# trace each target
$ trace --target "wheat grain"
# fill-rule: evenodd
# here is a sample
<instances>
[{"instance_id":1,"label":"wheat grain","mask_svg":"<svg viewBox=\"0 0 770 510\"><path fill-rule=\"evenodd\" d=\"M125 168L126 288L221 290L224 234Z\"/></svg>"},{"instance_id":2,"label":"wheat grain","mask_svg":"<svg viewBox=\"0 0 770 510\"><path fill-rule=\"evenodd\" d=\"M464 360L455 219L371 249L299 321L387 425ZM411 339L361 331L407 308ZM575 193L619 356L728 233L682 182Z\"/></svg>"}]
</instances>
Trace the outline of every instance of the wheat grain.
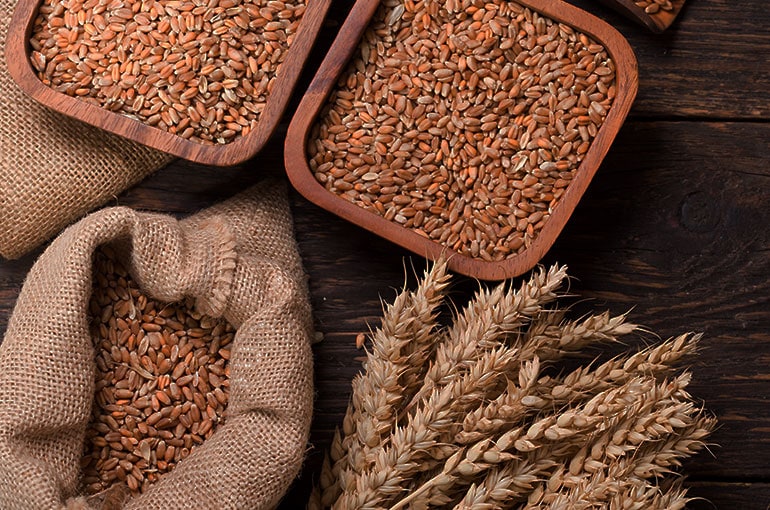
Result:
<instances>
[{"instance_id":1,"label":"wheat grain","mask_svg":"<svg viewBox=\"0 0 770 510\"><path fill-rule=\"evenodd\" d=\"M305 1L249 0L245 1L225 0L181 2L177 0L114 0L110 2L91 0L44 0L35 19L30 40L32 64L42 82L57 91L199 143L228 143L253 131L258 123L305 11Z\"/></svg>"},{"instance_id":2,"label":"wheat grain","mask_svg":"<svg viewBox=\"0 0 770 510\"><path fill-rule=\"evenodd\" d=\"M482 2L475 0L454 0L447 4L385 0L375 14L346 72L341 76L310 135L307 148L311 170L328 191L457 252L478 260L504 260L530 247L560 201L611 108L616 91L614 62L604 48L586 35L513 2Z\"/></svg>"},{"instance_id":3,"label":"wheat grain","mask_svg":"<svg viewBox=\"0 0 770 510\"><path fill-rule=\"evenodd\" d=\"M89 305L92 338L97 351L95 397L92 419L86 431L87 450L83 460L83 481L89 493L100 492L117 481L126 483L132 492L141 492L161 477L212 435L217 426L224 422L229 392L229 351L234 332L230 325L192 311L192 303L164 304L153 300L142 294L110 247L103 247L95 254L94 289Z\"/></svg>"},{"instance_id":4,"label":"wheat grain","mask_svg":"<svg viewBox=\"0 0 770 510\"><path fill-rule=\"evenodd\" d=\"M645 13L652 15L654 15L660 12L669 12L674 10L674 5L671 0L635 0L634 3L636 6L644 10Z\"/></svg>"}]
</instances>

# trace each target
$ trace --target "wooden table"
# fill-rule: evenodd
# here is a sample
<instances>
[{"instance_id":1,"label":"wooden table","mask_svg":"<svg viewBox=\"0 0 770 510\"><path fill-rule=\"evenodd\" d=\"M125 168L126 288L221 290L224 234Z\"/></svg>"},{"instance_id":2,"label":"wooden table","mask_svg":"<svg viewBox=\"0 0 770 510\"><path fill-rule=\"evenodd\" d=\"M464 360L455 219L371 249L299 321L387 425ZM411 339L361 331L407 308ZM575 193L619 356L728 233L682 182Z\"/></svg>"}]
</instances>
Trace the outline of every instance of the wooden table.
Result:
<instances>
[{"instance_id":1,"label":"wooden table","mask_svg":"<svg viewBox=\"0 0 770 510\"><path fill-rule=\"evenodd\" d=\"M591 299L590 308L621 313L632 309L631 318L666 337L690 330L705 332L701 353L693 365L692 394L718 416L721 426L713 437L714 447L685 464L691 495L705 499L691 504L693 508L767 509L770 502L770 405L770 280L770 50L770 15L764 2L736 2L732 0L689 0L677 22L664 35L654 35L589 0L573 2L611 22L628 38L639 59L640 88L632 113L568 225L544 262L568 263L573 280L571 290ZM378 325L382 299L391 300L407 278L424 268L424 261L315 207L294 192L292 199L297 238L309 278L317 328L325 337L315 348L317 397L310 449L303 474L280 508L301 508L335 426L341 423L353 376L360 368L361 351L355 348L355 335ZM282 141L291 108L283 125L265 152L238 168L206 168L178 161L117 198L113 203L183 215L224 199L268 174L283 174ZM0 328L3 332L22 281L39 251L17 261L0 262ZM302 82L306 84L350 4L336 0ZM476 283L457 276L454 296L461 301Z\"/></svg>"}]
</instances>

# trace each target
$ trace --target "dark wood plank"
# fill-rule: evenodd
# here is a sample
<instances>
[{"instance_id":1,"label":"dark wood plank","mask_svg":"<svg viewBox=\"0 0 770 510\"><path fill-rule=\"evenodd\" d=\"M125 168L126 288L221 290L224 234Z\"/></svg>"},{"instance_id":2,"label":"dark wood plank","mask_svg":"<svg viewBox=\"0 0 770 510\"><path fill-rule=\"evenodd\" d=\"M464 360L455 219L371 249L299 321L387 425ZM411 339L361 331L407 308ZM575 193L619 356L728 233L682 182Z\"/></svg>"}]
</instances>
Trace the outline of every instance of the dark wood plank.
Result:
<instances>
[{"instance_id":1,"label":"dark wood plank","mask_svg":"<svg viewBox=\"0 0 770 510\"><path fill-rule=\"evenodd\" d=\"M764 483L726 483L695 481L685 483L689 489L688 493L692 498L697 498L688 505L688 509L695 510L735 509L748 510L767 510L770 499L770 484Z\"/></svg>"},{"instance_id":2,"label":"dark wood plank","mask_svg":"<svg viewBox=\"0 0 770 510\"><path fill-rule=\"evenodd\" d=\"M715 458L705 453L688 464L688 471L710 495L714 480L745 481L770 480L769 408L766 401L770 367L770 306L770 235L765 227L770 221L770 170L764 162L770 160L770 125L748 123L628 122L559 240L543 262L567 262L575 279L571 290L591 299L590 308L624 312L632 308L632 318L666 337L690 330L705 332L702 353L692 367L695 377L691 392L720 418L721 427L713 437ZM317 401L309 454L304 475L283 507L295 509L303 497L345 408L352 378L360 366L354 335L377 326L383 300L391 300L406 279L413 284L413 274L424 269L425 261L320 209L292 193L298 241L310 282L317 329L326 335L323 342L315 346ZM159 172L117 199L116 204L184 215L226 198L261 178L262 174L282 174L280 147L273 147L269 155L241 167L222 169L176 164ZM17 261L0 263L0 330L4 330L13 301L36 254ZM476 283L458 276L453 294L460 303Z\"/></svg>"},{"instance_id":3,"label":"dark wood plank","mask_svg":"<svg viewBox=\"0 0 770 510\"><path fill-rule=\"evenodd\" d=\"M690 116L730 119L761 119L770 116L770 32L766 28L770 22L770 13L763 2L737 2L729 0L691 0L686 2L678 17L664 34L655 34L598 4L598 0L568 0L573 3L607 20L626 36L637 55L639 62L640 87L632 115L650 117Z\"/></svg>"},{"instance_id":4,"label":"dark wood plank","mask_svg":"<svg viewBox=\"0 0 770 510\"><path fill-rule=\"evenodd\" d=\"M663 35L655 35L591 0L570 0L612 23L628 38L639 59L640 85L638 97L627 123L560 238L543 262L566 262L574 279L572 290L592 300L580 306L624 312L632 308L632 318L666 337L688 330L705 331L702 352L692 366L695 376L691 392L721 419L711 454L702 454L686 464L693 496L704 498L691 504L698 509L727 508L766 509L770 500L770 408L767 404L770 357L770 235L765 227L770 221L770 166L770 64L770 34L767 30L770 14L762 2L688 1L675 24ZM301 508L335 426L339 425L362 352L353 344L356 334L377 326L383 300L391 300L406 279L412 286L415 272L424 270L425 261L310 204L296 193L291 193L298 241L308 273L317 328L326 338L315 347L317 399L310 447L303 474L280 508ZM236 168L211 168L178 161L122 195L111 203L183 216L224 199L267 175L283 175L282 143L289 115L261 155ZM4 331L14 300L39 250L18 261L0 261L0 332ZM305 88L351 3L347 0L335 0L297 91ZM457 277L453 295L460 303L476 285L472 280ZM653 122L649 120L686 119L712 122ZM730 119L761 121L724 123Z\"/></svg>"},{"instance_id":5,"label":"dark wood plank","mask_svg":"<svg viewBox=\"0 0 770 510\"><path fill-rule=\"evenodd\" d=\"M24 277L40 252L40 249L19 260L10 261L0 260L0 339L4 335L8 318L23 283Z\"/></svg>"},{"instance_id":6,"label":"dark wood plank","mask_svg":"<svg viewBox=\"0 0 770 510\"><path fill-rule=\"evenodd\" d=\"M768 300L770 296L770 239L764 227L770 220L768 180L770 173L760 162L770 159L770 127L762 125L682 123L631 123L625 129L561 237L544 262L567 262L575 279L572 290L592 299L594 308L608 307L618 313L632 309L635 320L668 337L686 331L704 331L703 351L695 367L694 394L721 418L722 427L715 436L717 459L704 456L692 469L699 475L742 477L768 477L770 470L763 460L770 451L761 431L770 426L770 410L758 396L766 393L770 344ZM403 276L402 251L362 231L357 232L334 217L299 200L295 200L298 237L310 276L318 327L328 338L318 347L319 411L330 418L344 409L346 399L340 390L357 369L353 337L379 315L379 295L393 297L388 288L398 286ZM752 459L745 459L745 450L759 453ZM317 418L318 429L332 424Z\"/></svg>"},{"instance_id":7,"label":"dark wood plank","mask_svg":"<svg viewBox=\"0 0 770 510\"><path fill-rule=\"evenodd\" d=\"M732 478L770 476L766 463L746 458L747 451L770 455L766 437L770 412L760 395L767 394L770 310L767 305L770 295L770 237L763 226L769 221L770 171L762 162L769 159L768 127L742 124L638 123L628 125L567 228L548 259L569 263L579 293L619 312L632 308L635 319L666 337L688 330L704 332L703 352L693 368L695 377L692 389L720 419L721 427L714 436L716 458L701 456L691 467L693 474Z\"/></svg>"}]
</instances>

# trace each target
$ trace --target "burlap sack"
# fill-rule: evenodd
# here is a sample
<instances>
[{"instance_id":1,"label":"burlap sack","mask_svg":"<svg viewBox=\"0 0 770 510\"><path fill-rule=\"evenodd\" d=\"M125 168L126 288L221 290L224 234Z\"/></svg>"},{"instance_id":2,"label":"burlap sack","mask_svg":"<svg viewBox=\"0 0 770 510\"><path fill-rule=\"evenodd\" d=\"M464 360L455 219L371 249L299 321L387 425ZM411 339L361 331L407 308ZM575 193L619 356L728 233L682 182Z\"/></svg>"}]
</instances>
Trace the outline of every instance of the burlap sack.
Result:
<instances>
[{"instance_id":1,"label":"burlap sack","mask_svg":"<svg viewBox=\"0 0 770 510\"><path fill-rule=\"evenodd\" d=\"M101 244L122 239L116 246L125 246L124 262L143 291L156 299L171 302L190 296L201 312L226 318L237 330L231 349L228 418L204 444L141 495L118 505L127 509L261 509L275 506L299 470L308 437L312 408L311 318L306 286L293 235L284 185L266 181L241 195L180 222L168 216L138 212L122 207L105 209L88 216L63 232L40 257L28 275L13 312L0 351L0 508L6 510L106 508L95 498L80 498L79 466L94 393L95 355L85 315L91 288L92 253Z\"/></svg>"},{"instance_id":2,"label":"burlap sack","mask_svg":"<svg viewBox=\"0 0 770 510\"><path fill-rule=\"evenodd\" d=\"M105 203L120 192L171 160L170 156L130 142L49 110L24 94L13 81L7 69L5 50L8 27L16 0L0 0L0 257L16 258L31 250L89 211Z\"/></svg>"}]
</instances>

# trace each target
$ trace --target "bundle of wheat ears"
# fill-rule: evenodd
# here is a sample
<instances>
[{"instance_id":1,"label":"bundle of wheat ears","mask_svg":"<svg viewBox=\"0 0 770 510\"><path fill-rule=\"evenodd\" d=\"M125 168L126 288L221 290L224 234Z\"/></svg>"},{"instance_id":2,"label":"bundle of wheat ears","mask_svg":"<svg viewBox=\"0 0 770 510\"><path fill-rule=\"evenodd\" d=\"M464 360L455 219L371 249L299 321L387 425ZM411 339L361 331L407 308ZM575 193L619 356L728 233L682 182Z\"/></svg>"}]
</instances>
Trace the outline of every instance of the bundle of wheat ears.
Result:
<instances>
[{"instance_id":1,"label":"bundle of wheat ears","mask_svg":"<svg viewBox=\"0 0 770 510\"><path fill-rule=\"evenodd\" d=\"M702 449L716 422L685 392L691 376L675 369L680 360L695 351L699 335L687 334L602 362L587 362L569 370L556 363L598 343L612 342L639 329L625 317L603 313L569 321L555 302L567 278L565 266L538 270L516 290L506 283L491 290L480 290L465 308L456 312L452 325L443 328L437 321L450 279L441 261L428 270L416 290L402 292L385 310L381 328L373 331L363 372L354 379L352 397L341 429L336 435L307 508L359 509L446 508L464 509L537 508L680 509L690 500L675 471L682 459Z\"/></svg>"}]
</instances>

